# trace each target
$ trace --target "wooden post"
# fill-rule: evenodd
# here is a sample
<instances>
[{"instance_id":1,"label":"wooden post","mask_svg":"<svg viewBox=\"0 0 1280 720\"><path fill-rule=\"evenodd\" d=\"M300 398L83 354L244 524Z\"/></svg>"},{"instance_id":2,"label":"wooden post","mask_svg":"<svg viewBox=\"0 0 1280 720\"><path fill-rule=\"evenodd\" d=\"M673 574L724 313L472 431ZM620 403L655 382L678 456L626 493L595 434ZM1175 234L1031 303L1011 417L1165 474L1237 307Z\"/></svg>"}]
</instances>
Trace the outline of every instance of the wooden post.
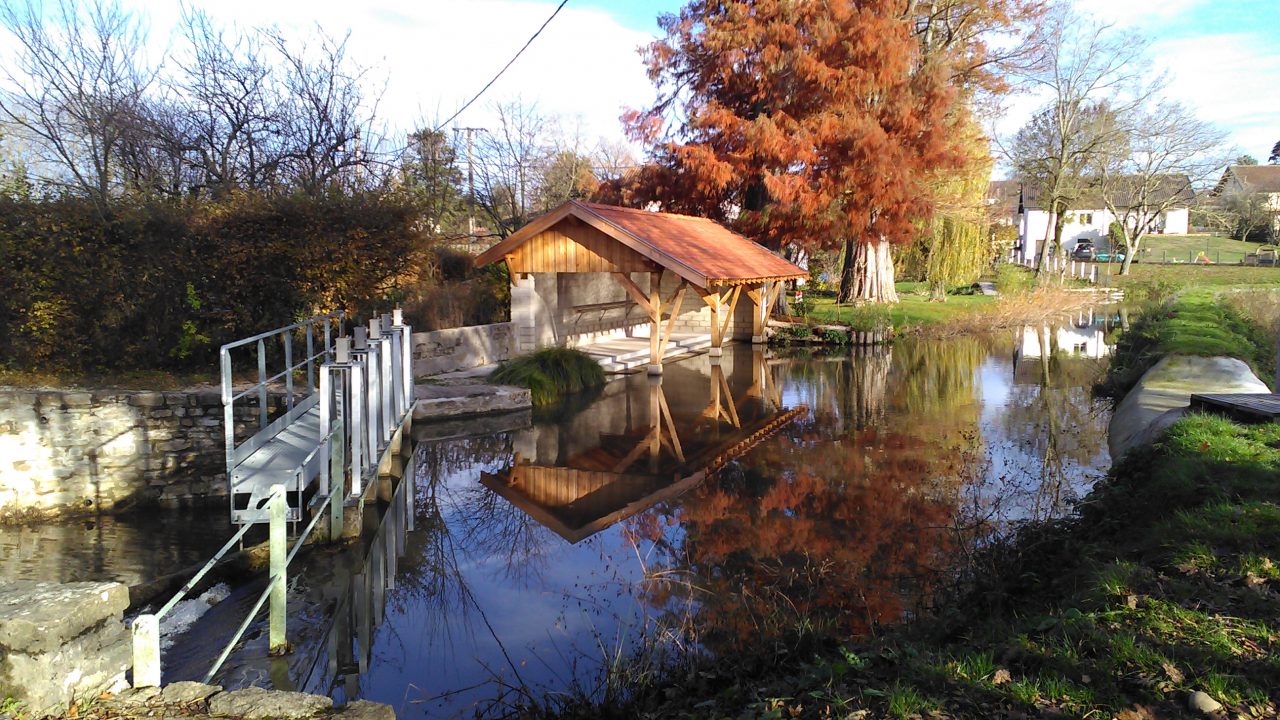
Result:
<instances>
[{"instance_id":1,"label":"wooden post","mask_svg":"<svg viewBox=\"0 0 1280 720\"><path fill-rule=\"evenodd\" d=\"M723 305L723 298L718 290L703 297L710 307L711 347L708 352L710 357L717 358L722 355L722 349L723 337L721 325L721 309Z\"/></svg>"},{"instance_id":2,"label":"wooden post","mask_svg":"<svg viewBox=\"0 0 1280 720\"><path fill-rule=\"evenodd\" d=\"M762 283L759 287L748 292L749 297L753 303L753 315L752 344L763 344L765 341L763 310L767 301L767 283Z\"/></svg>"},{"instance_id":3,"label":"wooden post","mask_svg":"<svg viewBox=\"0 0 1280 720\"><path fill-rule=\"evenodd\" d=\"M661 271L650 272L650 316L651 320L650 341L650 362L647 369L649 375L662 375L661 338L661 315L662 311L660 291Z\"/></svg>"}]
</instances>

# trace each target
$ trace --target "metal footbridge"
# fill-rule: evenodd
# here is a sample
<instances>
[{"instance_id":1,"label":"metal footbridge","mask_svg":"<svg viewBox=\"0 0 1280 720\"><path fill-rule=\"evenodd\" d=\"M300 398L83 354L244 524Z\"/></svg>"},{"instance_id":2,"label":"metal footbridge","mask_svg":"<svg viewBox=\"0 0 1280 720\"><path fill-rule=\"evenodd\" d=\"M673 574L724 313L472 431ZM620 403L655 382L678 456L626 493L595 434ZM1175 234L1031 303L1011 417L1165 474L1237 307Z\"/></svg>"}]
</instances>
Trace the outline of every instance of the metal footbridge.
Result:
<instances>
[{"instance_id":1,"label":"metal footbridge","mask_svg":"<svg viewBox=\"0 0 1280 720\"><path fill-rule=\"evenodd\" d=\"M171 599L153 613L139 615L133 622L133 687L157 686L161 683L160 618L175 608L257 523L268 523L270 581L204 678L205 683L213 678L263 608L269 606L269 650L274 654L289 652L285 626L287 567L317 527L329 542L343 537L347 506L359 512L366 492L393 458L405 449L413 410L412 334L399 311L374 317L347 335L343 312L320 316L223 345L219 353L225 438L226 472L231 520L241 528ZM234 370L256 364L256 382L237 384Z\"/></svg>"}]
</instances>

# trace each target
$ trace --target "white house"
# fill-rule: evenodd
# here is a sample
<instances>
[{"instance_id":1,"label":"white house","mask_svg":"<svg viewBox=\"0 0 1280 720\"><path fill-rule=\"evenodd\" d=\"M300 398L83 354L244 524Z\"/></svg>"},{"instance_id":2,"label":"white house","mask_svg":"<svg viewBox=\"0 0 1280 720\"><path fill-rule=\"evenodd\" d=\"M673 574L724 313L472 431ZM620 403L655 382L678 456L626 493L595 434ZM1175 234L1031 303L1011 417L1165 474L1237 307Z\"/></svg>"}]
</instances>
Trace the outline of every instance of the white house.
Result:
<instances>
[{"instance_id":1,"label":"white house","mask_svg":"<svg viewBox=\"0 0 1280 720\"><path fill-rule=\"evenodd\" d=\"M1106 207L1098 191L1088 191L1075 202L1076 207L1068 210L1062 236L1062 242L1065 252L1070 253L1080 241L1088 240L1105 249L1110 225L1116 218ZM1038 188L1029 183L1022 183L1018 211L1019 242L1015 249L1015 259L1021 261L1036 257L1041 243L1047 238L1052 239L1053 229L1053 214L1041 205ZM1153 232L1163 234L1187 234L1189 227L1189 204L1195 198L1188 179L1181 175L1169 181L1170 192L1178 195L1176 204L1160 214L1154 225Z\"/></svg>"},{"instance_id":2,"label":"white house","mask_svg":"<svg viewBox=\"0 0 1280 720\"><path fill-rule=\"evenodd\" d=\"M1272 232L1280 235L1280 165L1261 165L1243 166L1235 165L1227 168L1211 195L1217 198L1255 195L1260 197L1262 210L1271 214Z\"/></svg>"}]
</instances>

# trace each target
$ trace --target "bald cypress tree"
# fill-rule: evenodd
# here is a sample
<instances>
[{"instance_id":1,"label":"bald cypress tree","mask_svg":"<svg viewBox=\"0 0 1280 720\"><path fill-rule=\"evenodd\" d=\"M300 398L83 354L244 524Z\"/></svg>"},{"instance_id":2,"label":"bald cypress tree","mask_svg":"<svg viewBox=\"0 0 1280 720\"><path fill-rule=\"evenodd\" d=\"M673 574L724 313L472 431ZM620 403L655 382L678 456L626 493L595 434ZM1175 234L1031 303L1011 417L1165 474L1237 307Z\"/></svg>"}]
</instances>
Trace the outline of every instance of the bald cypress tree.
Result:
<instances>
[{"instance_id":1,"label":"bald cypress tree","mask_svg":"<svg viewBox=\"0 0 1280 720\"><path fill-rule=\"evenodd\" d=\"M833 0L829 2L694 0L678 13L659 19L666 36L645 49L649 71L660 92L654 106L624 116L631 138L648 144L651 162L621 195L635 203L658 199L665 209L711 216L774 249L791 242L807 249L837 250L845 258L840 293L842 301L896 301L890 245L911 241L933 206L925 184L931 171L961 162L950 135L956 91L945 64L928 62L916 33L916 17L893 0Z\"/></svg>"}]
</instances>

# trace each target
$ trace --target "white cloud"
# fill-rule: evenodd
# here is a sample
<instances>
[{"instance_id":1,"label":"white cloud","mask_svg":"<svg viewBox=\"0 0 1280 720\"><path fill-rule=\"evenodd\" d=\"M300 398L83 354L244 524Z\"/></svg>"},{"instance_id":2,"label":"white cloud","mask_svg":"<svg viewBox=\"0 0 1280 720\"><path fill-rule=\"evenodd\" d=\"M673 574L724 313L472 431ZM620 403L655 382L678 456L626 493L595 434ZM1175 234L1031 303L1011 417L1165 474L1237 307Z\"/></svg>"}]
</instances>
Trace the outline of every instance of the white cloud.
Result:
<instances>
[{"instance_id":1,"label":"white cloud","mask_svg":"<svg viewBox=\"0 0 1280 720\"><path fill-rule=\"evenodd\" d=\"M195 3L221 24L248 26L278 26L286 36L304 37L318 27L338 38L350 29L349 58L374 69L370 76L387 83L378 115L399 130L444 120L482 88L548 18L558 3L521 0L424 0L414 3L385 1L365 3L298 0L199 0ZM518 97L536 104L543 113L562 115L570 125L580 118L587 138L621 136L618 117L624 107L643 107L653 100L653 90L636 49L652 39L649 35L626 27L602 10L576 7L570 2L505 74L455 122L462 125L485 126L493 122L488 103ZM176 10L164 4L136 0L136 10L150 18L153 36L163 38L176 23Z\"/></svg>"},{"instance_id":2,"label":"white cloud","mask_svg":"<svg viewBox=\"0 0 1280 720\"><path fill-rule=\"evenodd\" d=\"M1239 149L1263 160L1280 137L1280 72L1280 52L1270 43L1255 35L1239 33L1214 35L1159 41L1151 48L1157 64L1169 70L1171 80L1167 95L1196 109L1200 118L1213 122L1230 133L1230 139Z\"/></svg>"}]
</instances>

